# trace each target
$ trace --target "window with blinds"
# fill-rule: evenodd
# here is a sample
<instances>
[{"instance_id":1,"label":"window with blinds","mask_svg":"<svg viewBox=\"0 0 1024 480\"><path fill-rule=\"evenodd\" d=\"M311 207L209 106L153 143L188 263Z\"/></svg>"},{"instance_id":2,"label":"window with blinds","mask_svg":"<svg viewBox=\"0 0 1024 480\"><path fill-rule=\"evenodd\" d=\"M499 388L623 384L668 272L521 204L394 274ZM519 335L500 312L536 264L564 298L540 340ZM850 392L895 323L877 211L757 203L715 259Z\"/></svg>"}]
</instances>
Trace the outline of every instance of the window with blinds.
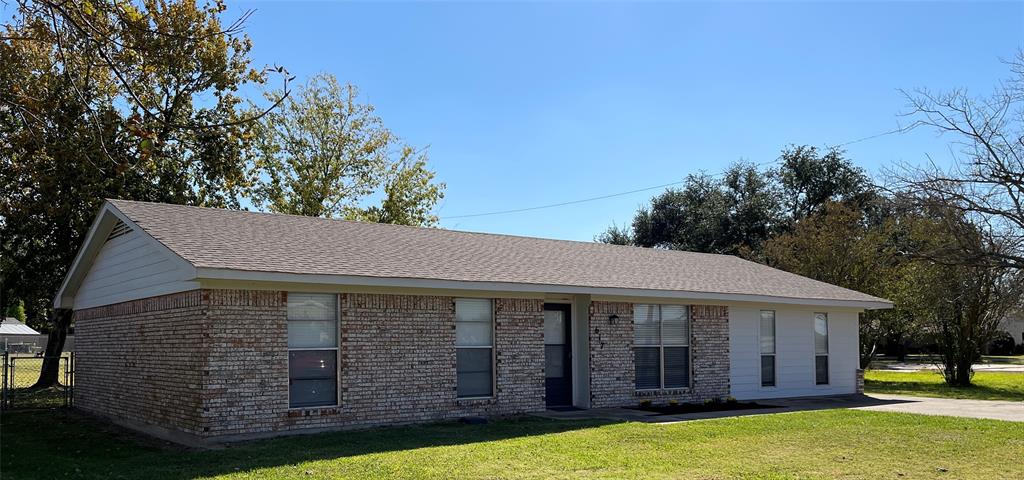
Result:
<instances>
[{"instance_id":1,"label":"window with blinds","mask_svg":"<svg viewBox=\"0 0 1024 480\"><path fill-rule=\"evenodd\" d=\"M338 405L337 387L338 340L337 331L338 321L337 294L315 294L289 293L287 305L289 365L289 406L295 408Z\"/></svg>"},{"instance_id":2,"label":"window with blinds","mask_svg":"<svg viewBox=\"0 0 1024 480\"><path fill-rule=\"evenodd\" d=\"M635 388L641 390L668 388L684 388L689 386L690 378L690 355L689 310L688 306L672 305L656 305L636 304L634 310Z\"/></svg>"},{"instance_id":3,"label":"window with blinds","mask_svg":"<svg viewBox=\"0 0 1024 480\"><path fill-rule=\"evenodd\" d=\"M815 313L814 326L815 369L815 381L817 385L825 385L829 384L829 352L828 329L828 318L827 313Z\"/></svg>"},{"instance_id":4,"label":"window with blinds","mask_svg":"<svg viewBox=\"0 0 1024 480\"><path fill-rule=\"evenodd\" d=\"M760 311L760 331L761 375L761 387L774 387L776 384L776 346L775 323L775 311L767 310Z\"/></svg>"},{"instance_id":5,"label":"window with blinds","mask_svg":"<svg viewBox=\"0 0 1024 480\"><path fill-rule=\"evenodd\" d=\"M456 317L456 352L457 396L461 398L484 397L492 397L494 380L493 373L493 307L490 299L457 299L455 303Z\"/></svg>"}]
</instances>

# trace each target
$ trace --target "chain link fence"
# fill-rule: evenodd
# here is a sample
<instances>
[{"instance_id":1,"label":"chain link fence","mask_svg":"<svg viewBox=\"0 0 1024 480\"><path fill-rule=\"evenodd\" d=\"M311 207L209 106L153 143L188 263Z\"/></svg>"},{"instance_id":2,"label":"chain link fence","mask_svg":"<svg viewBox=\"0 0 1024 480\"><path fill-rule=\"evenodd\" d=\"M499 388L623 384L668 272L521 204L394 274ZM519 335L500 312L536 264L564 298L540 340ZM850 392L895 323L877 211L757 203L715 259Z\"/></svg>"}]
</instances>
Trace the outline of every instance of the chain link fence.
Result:
<instances>
[{"instance_id":1,"label":"chain link fence","mask_svg":"<svg viewBox=\"0 0 1024 480\"><path fill-rule=\"evenodd\" d=\"M0 375L0 409L43 408L68 407L73 404L74 369L74 352L67 352L58 357L48 357L4 352L2 357L3 363ZM58 385L46 388L32 388L39 378L44 360L54 358L59 364Z\"/></svg>"}]
</instances>

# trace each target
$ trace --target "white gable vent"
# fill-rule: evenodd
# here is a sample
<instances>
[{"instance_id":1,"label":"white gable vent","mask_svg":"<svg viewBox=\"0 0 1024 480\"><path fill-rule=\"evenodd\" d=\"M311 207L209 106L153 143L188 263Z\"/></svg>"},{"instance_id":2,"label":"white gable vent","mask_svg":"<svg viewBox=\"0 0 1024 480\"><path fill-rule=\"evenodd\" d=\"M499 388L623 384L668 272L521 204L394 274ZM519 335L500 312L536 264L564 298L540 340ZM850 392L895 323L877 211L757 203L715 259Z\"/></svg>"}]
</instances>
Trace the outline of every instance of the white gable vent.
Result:
<instances>
[{"instance_id":1,"label":"white gable vent","mask_svg":"<svg viewBox=\"0 0 1024 480\"><path fill-rule=\"evenodd\" d=\"M122 221L119 220L112 230L107 238L107 242L113 239L124 235L131 232L133 230Z\"/></svg>"}]
</instances>

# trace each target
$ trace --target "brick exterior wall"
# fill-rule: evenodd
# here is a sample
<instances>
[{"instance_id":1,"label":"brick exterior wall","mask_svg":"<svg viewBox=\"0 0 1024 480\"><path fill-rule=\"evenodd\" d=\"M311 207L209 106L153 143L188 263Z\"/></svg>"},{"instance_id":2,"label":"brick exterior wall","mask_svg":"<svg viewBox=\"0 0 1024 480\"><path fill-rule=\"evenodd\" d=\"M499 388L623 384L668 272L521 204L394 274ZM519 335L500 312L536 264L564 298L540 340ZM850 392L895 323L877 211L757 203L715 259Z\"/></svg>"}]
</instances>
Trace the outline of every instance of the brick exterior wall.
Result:
<instances>
[{"instance_id":1,"label":"brick exterior wall","mask_svg":"<svg viewBox=\"0 0 1024 480\"><path fill-rule=\"evenodd\" d=\"M544 410L543 299L495 299L495 390L492 399L457 399L454 297L369 294L341 294L339 405L335 407L288 409L287 295L285 291L197 290L76 312L76 407L139 424L146 424L203 438L227 438L303 429L328 429L443 420L476 415L510 415ZM646 398L661 404L669 400L700 401L729 395L728 307L691 306L692 388L637 393L634 388L632 303L592 302L589 311L591 407L631 406Z\"/></svg>"},{"instance_id":2,"label":"brick exterior wall","mask_svg":"<svg viewBox=\"0 0 1024 480\"><path fill-rule=\"evenodd\" d=\"M635 388L635 374L633 344L633 304L622 302L592 302L589 315L590 329L591 406L595 408L637 405L642 400L650 400L658 405L673 400L684 402L701 402L708 399L723 398L729 395L729 360L728 307L699 305L692 306L690 311L691 325L691 388L638 392Z\"/></svg>"},{"instance_id":3,"label":"brick exterior wall","mask_svg":"<svg viewBox=\"0 0 1024 480\"><path fill-rule=\"evenodd\" d=\"M288 409L287 295L284 291L202 290L76 312L76 334L86 343L79 348L76 405L89 411L205 437L225 437L312 428L344 428L450 419L473 415L510 415L544 410L543 299L495 299L495 396L489 399L461 400L456 398L455 314L453 297L363 294L341 294L339 407Z\"/></svg>"},{"instance_id":4,"label":"brick exterior wall","mask_svg":"<svg viewBox=\"0 0 1024 480\"><path fill-rule=\"evenodd\" d=\"M272 429L276 427L277 412L288 408L287 296L284 292L227 290L202 290L202 296L207 312L205 320L208 326L207 356L204 369L203 412L203 436L238 434Z\"/></svg>"},{"instance_id":5,"label":"brick exterior wall","mask_svg":"<svg viewBox=\"0 0 1024 480\"><path fill-rule=\"evenodd\" d=\"M864 378L865 373L863 369L856 369L855 386L855 392L859 394L863 394L865 386L865 376Z\"/></svg>"},{"instance_id":6,"label":"brick exterior wall","mask_svg":"<svg viewBox=\"0 0 1024 480\"><path fill-rule=\"evenodd\" d=\"M205 345L207 333L204 305L198 290L74 312L76 341L75 406L86 411L112 416L131 422L148 424L192 434L201 434L203 430L201 393L206 355Z\"/></svg>"}]
</instances>

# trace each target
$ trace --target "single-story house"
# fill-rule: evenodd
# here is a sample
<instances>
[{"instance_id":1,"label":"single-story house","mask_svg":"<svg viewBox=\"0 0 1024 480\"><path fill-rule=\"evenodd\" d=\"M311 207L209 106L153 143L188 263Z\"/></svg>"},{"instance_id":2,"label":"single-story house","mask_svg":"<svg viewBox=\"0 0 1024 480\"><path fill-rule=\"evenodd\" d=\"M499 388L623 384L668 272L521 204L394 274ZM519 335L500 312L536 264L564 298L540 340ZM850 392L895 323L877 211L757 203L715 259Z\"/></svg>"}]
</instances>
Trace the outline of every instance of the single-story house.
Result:
<instances>
[{"instance_id":1,"label":"single-story house","mask_svg":"<svg viewBox=\"0 0 1024 480\"><path fill-rule=\"evenodd\" d=\"M73 309L77 333L75 406L154 434L185 439L230 440L275 434L535 412L554 407L594 408L637 405L642 400L696 402L731 396L741 399L846 394L861 391L862 376L858 369L858 314L867 309L891 308L889 301L729 256L163 204L110 200L103 205L54 302L57 308Z\"/></svg>"},{"instance_id":2,"label":"single-story house","mask_svg":"<svg viewBox=\"0 0 1024 480\"><path fill-rule=\"evenodd\" d=\"M13 317L6 317L0 324L0 350L13 353L35 353L42 350L38 347L38 338L43 337L43 347L45 347L45 336Z\"/></svg>"}]
</instances>

